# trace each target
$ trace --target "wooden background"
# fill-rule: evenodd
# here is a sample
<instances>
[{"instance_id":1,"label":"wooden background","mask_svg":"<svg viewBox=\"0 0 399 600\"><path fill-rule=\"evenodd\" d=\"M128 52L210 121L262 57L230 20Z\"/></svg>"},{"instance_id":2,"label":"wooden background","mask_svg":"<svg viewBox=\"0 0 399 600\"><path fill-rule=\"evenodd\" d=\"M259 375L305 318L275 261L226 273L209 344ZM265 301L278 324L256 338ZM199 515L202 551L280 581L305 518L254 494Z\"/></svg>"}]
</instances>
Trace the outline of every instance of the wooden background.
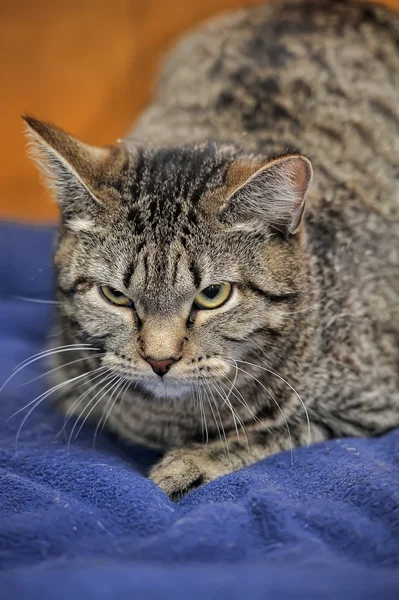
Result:
<instances>
[{"instance_id":1,"label":"wooden background","mask_svg":"<svg viewBox=\"0 0 399 600\"><path fill-rule=\"evenodd\" d=\"M90 143L99 144L112 143L125 132L148 100L160 58L175 38L202 20L224 11L255 4L258 0L0 0L0 79L1 101L0 194L0 218L39 222L51 221L57 218L57 206L44 190L32 162L26 158L21 113L28 112L40 118L50 120ZM399 9L399 0L387 0L386 3Z\"/></svg>"}]
</instances>

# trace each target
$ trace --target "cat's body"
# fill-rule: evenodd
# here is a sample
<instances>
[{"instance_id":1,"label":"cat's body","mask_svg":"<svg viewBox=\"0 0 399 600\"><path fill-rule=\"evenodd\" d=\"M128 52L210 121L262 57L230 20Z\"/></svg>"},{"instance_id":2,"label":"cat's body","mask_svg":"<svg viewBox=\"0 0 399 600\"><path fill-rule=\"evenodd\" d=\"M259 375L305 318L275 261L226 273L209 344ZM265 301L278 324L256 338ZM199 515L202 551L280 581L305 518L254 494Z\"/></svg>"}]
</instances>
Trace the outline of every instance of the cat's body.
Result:
<instances>
[{"instance_id":1,"label":"cat's body","mask_svg":"<svg viewBox=\"0 0 399 600\"><path fill-rule=\"evenodd\" d=\"M399 45L399 18L384 8L327 0L287 0L221 18L185 39L167 63L156 97L133 131L132 144L115 151L79 149L66 135L30 120L34 135L44 141L60 184L57 189L64 216L56 262L60 289L59 329L65 329L59 345L84 341L102 350L107 356L68 366L56 373L61 381L102 365L126 373L139 369L128 389L110 377L104 396L80 398L73 385L63 387L60 402L67 410L100 418L106 414L108 426L130 440L170 450L151 475L171 496L285 448L336 436L378 435L399 424ZM194 292L221 281L234 283L231 299L216 311L198 310L194 317L187 300ZM110 285L135 301L135 321L128 325L125 308L111 306L107 323L93 295L97 285ZM305 196L311 175L308 161L294 154L272 164L260 158L284 155L294 147L312 160L314 174L301 227L302 205L287 214L283 202ZM172 356L176 361L163 379L134 365L151 355L159 361ZM86 351L56 354L56 366L84 356ZM93 207L85 195L89 189L108 209ZM253 204L253 196L270 202L263 212ZM57 158L62 155L79 183ZM203 375L213 375L205 384L200 383ZM122 403L117 392L126 391Z\"/></svg>"}]
</instances>

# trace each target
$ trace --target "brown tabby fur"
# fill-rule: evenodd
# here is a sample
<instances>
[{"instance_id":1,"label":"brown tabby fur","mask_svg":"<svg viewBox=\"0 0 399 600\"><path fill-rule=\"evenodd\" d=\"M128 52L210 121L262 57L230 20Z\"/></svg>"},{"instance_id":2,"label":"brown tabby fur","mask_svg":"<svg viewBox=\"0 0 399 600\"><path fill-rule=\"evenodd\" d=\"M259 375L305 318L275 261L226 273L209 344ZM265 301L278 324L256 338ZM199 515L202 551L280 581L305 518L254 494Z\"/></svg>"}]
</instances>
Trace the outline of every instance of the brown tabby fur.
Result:
<instances>
[{"instance_id":1,"label":"brown tabby fur","mask_svg":"<svg viewBox=\"0 0 399 600\"><path fill-rule=\"evenodd\" d=\"M52 125L26 118L40 163L52 179L63 215L55 260L59 302L58 317L59 345L78 344L75 350L53 354L59 382L81 377L59 388L58 404L67 412L99 421L129 440L166 450L165 456L152 470L150 476L174 499L198 485L282 450L338 436L378 435L399 425L399 18L386 8L337 0L287 0L222 17L184 39L166 63L155 98L125 143L101 149L85 145ZM192 310L194 297L207 285L226 281L235 285L231 298L218 310ZM133 300L134 308L120 308L106 302L97 289L108 284ZM150 356L158 360L171 357L178 359L162 380L144 359ZM314 178L306 195L312 174L309 161L297 152L298 147L313 163ZM305 195L307 199L305 218L301 221Z\"/></svg>"}]
</instances>

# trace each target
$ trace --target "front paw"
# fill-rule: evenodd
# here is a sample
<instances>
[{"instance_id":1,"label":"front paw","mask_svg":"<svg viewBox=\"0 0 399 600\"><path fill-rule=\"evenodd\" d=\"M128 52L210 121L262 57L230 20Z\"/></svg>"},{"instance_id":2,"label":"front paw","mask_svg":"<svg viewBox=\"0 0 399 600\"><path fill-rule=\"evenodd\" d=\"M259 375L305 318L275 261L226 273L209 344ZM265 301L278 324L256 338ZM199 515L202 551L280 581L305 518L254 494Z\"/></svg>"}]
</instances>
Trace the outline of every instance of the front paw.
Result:
<instances>
[{"instance_id":1,"label":"front paw","mask_svg":"<svg viewBox=\"0 0 399 600\"><path fill-rule=\"evenodd\" d=\"M205 450L201 448L196 450L186 449L179 449L168 452L152 469L150 473L150 477L172 500L177 501L185 494L214 478L217 474L212 473L212 464L210 460L207 456Z\"/></svg>"}]
</instances>

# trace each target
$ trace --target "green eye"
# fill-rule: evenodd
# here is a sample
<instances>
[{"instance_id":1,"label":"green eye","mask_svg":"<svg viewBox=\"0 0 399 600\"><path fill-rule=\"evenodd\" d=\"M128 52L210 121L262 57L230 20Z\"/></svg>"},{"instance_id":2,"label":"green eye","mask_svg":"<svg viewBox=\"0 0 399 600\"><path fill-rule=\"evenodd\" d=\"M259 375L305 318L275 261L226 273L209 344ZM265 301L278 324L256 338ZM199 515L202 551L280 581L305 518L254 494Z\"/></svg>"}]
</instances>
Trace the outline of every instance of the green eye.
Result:
<instances>
[{"instance_id":1,"label":"green eye","mask_svg":"<svg viewBox=\"0 0 399 600\"><path fill-rule=\"evenodd\" d=\"M223 305L229 298L231 294L232 287L230 283L221 283L219 284L214 284L207 287L203 290L197 295L194 301L195 306L200 309L214 309L219 307Z\"/></svg>"},{"instance_id":2,"label":"green eye","mask_svg":"<svg viewBox=\"0 0 399 600\"><path fill-rule=\"evenodd\" d=\"M109 286L100 286L100 291L104 298L109 302L115 305L125 307L129 307L133 306L132 301L126 296L122 293L115 289Z\"/></svg>"}]
</instances>

